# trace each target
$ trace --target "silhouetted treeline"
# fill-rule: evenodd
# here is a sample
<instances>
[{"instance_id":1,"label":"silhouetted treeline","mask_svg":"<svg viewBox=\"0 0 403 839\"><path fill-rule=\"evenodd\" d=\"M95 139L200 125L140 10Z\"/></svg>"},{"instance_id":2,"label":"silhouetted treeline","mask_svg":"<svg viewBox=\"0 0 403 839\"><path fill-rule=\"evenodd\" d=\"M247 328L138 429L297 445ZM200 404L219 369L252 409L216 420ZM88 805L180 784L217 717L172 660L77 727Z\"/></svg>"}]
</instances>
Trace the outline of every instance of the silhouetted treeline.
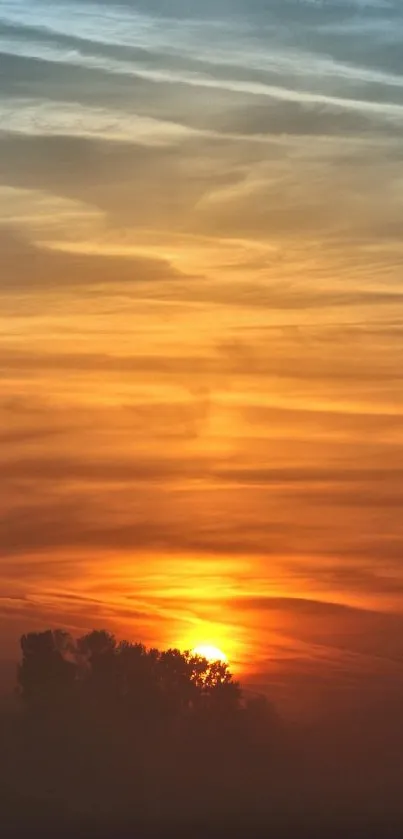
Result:
<instances>
[{"instance_id":1,"label":"silhouetted treeline","mask_svg":"<svg viewBox=\"0 0 403 839\"><path fill-rule=\"evenodd\" d=\"M168 836L204 837L229 835L319 836L394 835L395 823L402 824L401 781L403 774L403 734L399 728L401 712L390 727L392 739L386 740L384 721L369 720L355 740L355 722L350 729L303 729L283 723L266 697L243 692L226 665L176 650L159 651L116 639L107 631L93 631L78 640L59 630L23 635L15 701L0 712L0 822L3 836L100 837L104 839Z\"/></svg>"},{"instance_id":2,"label":"silhouetted treeline","mask_svg":"<svg viewBox=\"0 0 403 839\"><path fill-rule=\"evenodd\" d=\"M206 659L188 652L171 649L162 652L157 649L148 649L140 643L116 642L114 635L102 630L95 630L76 640L62 630L50 631L30 634L21 637L22 660L18 672L18 681L22 697L29 707L37 711L55 709L68 701L70 707L75 705L102 708L130 716L133 721L199 712L206 714L230 714L239 709L241 693L238 683L234 681L227 664L220 661L210 662Z\"/></svg>"},{"instance_id":3,"label":"silhouetted treeline","mask_svg":"<svg viewBox=\"0 0 403 839\"><path fill-rule=\"evenodd\" d=\"M240 810L251 783L245 784L245 770L256 772L260 762L275 749L279 731L277 715L265 696L245 697L226 663L210 661L186 651L148 649L140 643L119 642L107 631L94 631L76 640L62 630L25 634L21 639L22 657L18 669L15 713L7 719L2 733L5 774L3 786L16 809L10 813L23 820L29 812L47 819L60 812L66 817L112 826L113 831L128 823L154 830L163 825L180 825Z\"/></svg>"}]
</instances>

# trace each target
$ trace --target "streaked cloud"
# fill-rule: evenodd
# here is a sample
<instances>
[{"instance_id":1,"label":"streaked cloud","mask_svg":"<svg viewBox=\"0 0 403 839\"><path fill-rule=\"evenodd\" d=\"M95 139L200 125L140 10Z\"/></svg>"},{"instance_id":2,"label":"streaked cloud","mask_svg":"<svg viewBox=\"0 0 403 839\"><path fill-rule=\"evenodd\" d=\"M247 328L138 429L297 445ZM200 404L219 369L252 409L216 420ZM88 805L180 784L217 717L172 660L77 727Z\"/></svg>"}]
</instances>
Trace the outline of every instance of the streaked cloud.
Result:
<instances>
[{"instance_id":1,"label":"streaked cloud","mask_svg":"<svg viewBox=\"0 0 403 839\"><path fill-rule=\"evenodd\" d=\"M2 448L0 614L8 646L22 629L61 622L75 631L103 624L153 643L192 645L205 638L226 650L248 678L265 684L269 671L273 689L297 695L315 678L319 696L356 683L375 691L379 678L400 684L402 585L401 548L403 300L401 282L403 210L401 132L403 123L402 4L394 1L206 0L201 7L181 0L56 0L0 0L0 329L0 444Z\"/></svg>"}]
</instances>

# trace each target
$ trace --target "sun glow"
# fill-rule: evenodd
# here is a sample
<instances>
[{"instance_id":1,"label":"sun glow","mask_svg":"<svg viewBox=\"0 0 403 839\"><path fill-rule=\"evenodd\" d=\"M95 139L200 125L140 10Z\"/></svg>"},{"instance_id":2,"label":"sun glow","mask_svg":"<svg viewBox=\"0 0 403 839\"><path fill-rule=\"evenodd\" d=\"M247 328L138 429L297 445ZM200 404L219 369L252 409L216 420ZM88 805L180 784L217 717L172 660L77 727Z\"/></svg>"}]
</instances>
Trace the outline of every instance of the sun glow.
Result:
<instances>
[{"instance_id":1,"label":"sun glow","mask_svg":"<svg viewBox=\"0 0 403 839\"><path fill-rule=\"evenodd\" d=\"M193 653L206 659L211 662L219 661L224 663L228 663L228 658L222 650L215 646L207 644L200 644L195 647L192 651Z\"/></svg>"}]
</instances>

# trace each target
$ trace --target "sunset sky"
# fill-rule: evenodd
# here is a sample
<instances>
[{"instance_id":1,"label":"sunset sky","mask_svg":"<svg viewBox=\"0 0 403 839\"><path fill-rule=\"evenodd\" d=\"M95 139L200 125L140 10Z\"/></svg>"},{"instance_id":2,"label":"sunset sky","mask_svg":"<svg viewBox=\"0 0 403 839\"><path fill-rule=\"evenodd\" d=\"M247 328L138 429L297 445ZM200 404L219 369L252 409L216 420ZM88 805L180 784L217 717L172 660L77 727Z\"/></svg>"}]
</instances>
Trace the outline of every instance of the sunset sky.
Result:
<instances>
[{"instance_id":1,"label":"sunset sky","mask_svg":"<svg viewBox=\"0 0 403 839\"><path fill-rule=\"evenodd\" d=\"M14 656L21 631L63 625L77 635L96 625L158 646L212 644L224 649L237 674L279 687L345 686L403 680L403 153L403 3L399 0L77 0L0 0L0 440L1 444L0 601L0 658Z\"/></svg>"}]
</instances>

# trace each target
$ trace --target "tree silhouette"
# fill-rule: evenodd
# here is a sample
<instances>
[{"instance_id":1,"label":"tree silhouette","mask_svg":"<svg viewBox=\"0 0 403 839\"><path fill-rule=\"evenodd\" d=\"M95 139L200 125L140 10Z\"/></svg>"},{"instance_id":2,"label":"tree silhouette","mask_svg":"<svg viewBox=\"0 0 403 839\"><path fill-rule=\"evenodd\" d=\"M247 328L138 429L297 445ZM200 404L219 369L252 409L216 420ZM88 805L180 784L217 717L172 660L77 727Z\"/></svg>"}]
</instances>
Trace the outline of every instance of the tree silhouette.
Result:
<instances>
[{"instance_id":1,"label":"tree silhouette","mask_svg":"<svg viewBox=\"0 0 403 839\"><path fill-rule=\"evenodd\" d=\"M158 713L162 708L162 692L158 669L161 653L155 649L148 649L141 643L130 643L123 640L116 649L116 656L118 661L119 683L119 692L121 700L127 712L142 719Z\"/></svg>"},{"instance_id":2,"label":"tree silhouette","mask_svg":"<svg viewBox=\"0 0 403 839\"><path fill-rule=\"evenodd\" d=\"M27 798L32 801L38 796L46 812L53 803L61 802L73 812L95 813L101 821L109 819L114 828L111 835L117 835L121 820L140 818L139 835L143 835L141 820L156 819L161 826L176 814L181 818L198 818L202 810L214 814L220 807L223 812L232 812L235 803L240 805L251 790L244 785L245 771L252 777L254 765L253 796L256 789L258 772L263 778L276 753L272 745L274 738L269 704L244 697L227 664L177 649L159 650L116 638L106 630L92 630L76 640L60 629L21 636L22 658L18 673L19 692L22 702L16 720L16 734L9 744L17 784L24 788ZM266 780L261 795L266 796Z\"/></svg>"},{"instance_id":3,"label":"tree silhouette","mask_svg":"<svg viewBox=\"0 0 403 839\"><path fill-rule=\"evenodd\" d=\"M109 704L118 699L120 692L120 682L119 665L117 653L117 642L113 635L104 630L94 630L77 640L77 652L79 657L88 666L82 670L83 688L88 696L92 695L98 704Z\"/></svg>"},{"instance_id":4,"label":"tree silhouette","mask_svg":"<svg viewBox=\"0 0 403 839\"><path fill-rule=\"evenodd\" d=\"M85 656L92 662L103 656L114 653L117 645L115 637L110 633L105 630L94 630L77 640L77 648L80 653Z\"/></svg>"},{"instance_id":5,"label":"tree silhouette","mask_svg":"<svg viewBox=\"0 0 403 839\"><path fill-rule=\"evenodd\" d=\"M19 684L24 701L32 705L42 701L51 704L67 698L80 703L95 702L99 711L102 706L114 704L127 713L142 717L153 715L172 716L195 712L232 712L238 710L241 696L239 686L234 680L226 663L209 661L203 657L174 649L162 651L147 648L142 644L123 641L118 644L114 636L105 630L93 630L74 642L71 636L61 630L49 630L42 633L31 633L21 637L22 661L19 670Z\"/></svg>"},{"instance_id":6,"label":"tree silhouette","mask_svg":"<svg viewBox=\"0 0 403 839\"><path fill-rule=\"evenodd\" d=\"M75 655L75 645L70 636L62 630L48 631L40 633L30 633L21 637L22 661L18 670L18 683L23 699L32 705L38 705L52 701L59 700L71 694L77 675L77 665L74 659Z\"/></svg>"}]
</instances>

